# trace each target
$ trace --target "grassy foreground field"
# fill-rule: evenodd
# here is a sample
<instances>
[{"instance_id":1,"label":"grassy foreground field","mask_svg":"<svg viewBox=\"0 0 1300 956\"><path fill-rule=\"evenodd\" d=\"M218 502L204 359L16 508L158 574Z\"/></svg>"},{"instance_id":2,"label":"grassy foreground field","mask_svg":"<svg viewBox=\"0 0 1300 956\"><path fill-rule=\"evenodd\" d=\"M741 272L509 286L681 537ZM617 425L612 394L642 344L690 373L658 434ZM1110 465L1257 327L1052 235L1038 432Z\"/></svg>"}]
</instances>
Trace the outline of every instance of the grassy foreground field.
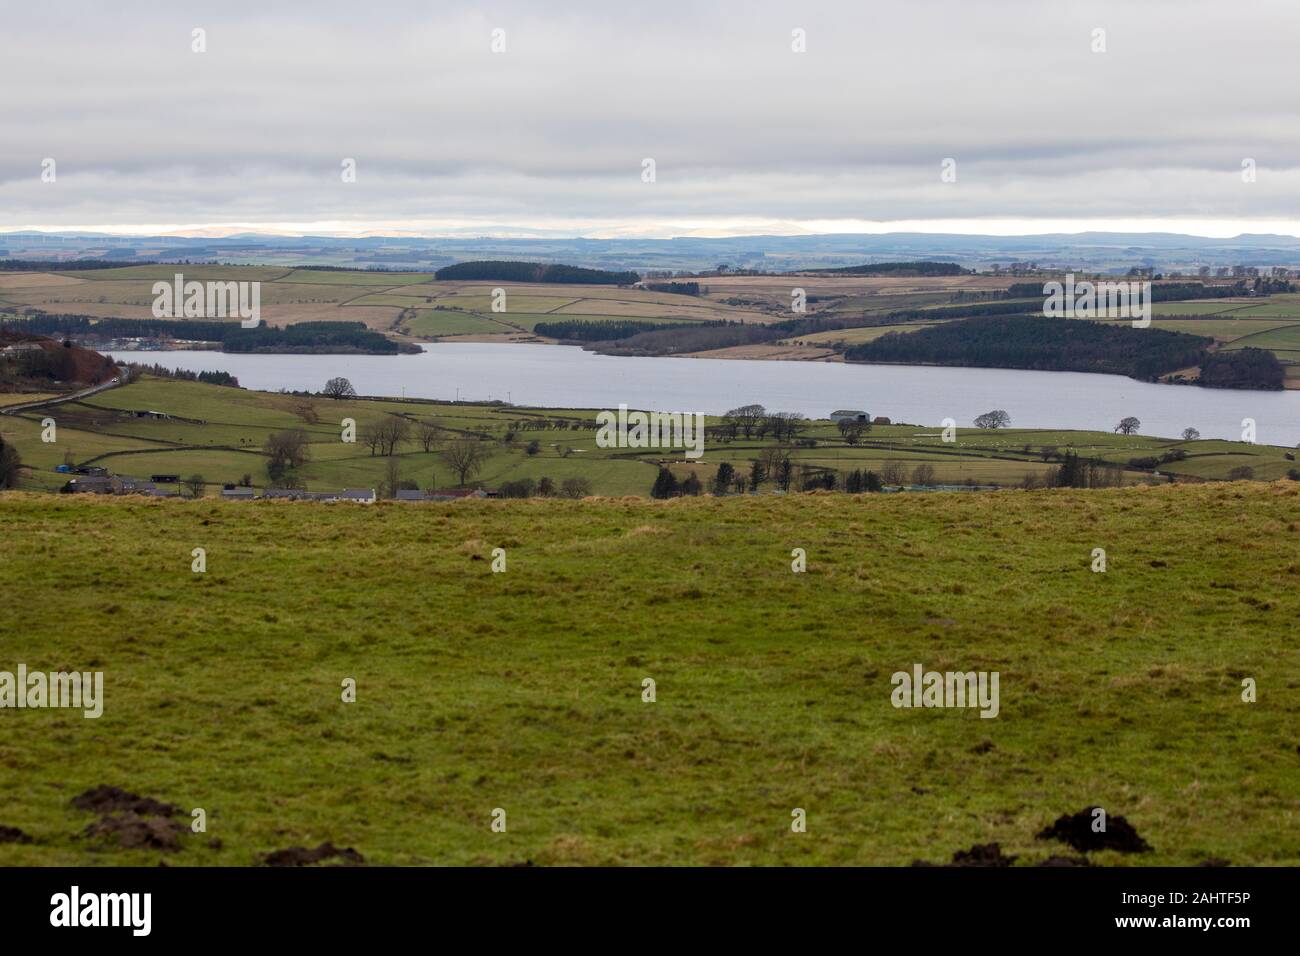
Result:
<instances>
[{"instance_id":1,"label":"grassy foreground field","mask_svg":"<svg viewBox=\"0 0 1300 956\"><path fill-rule=\"evenodd\" d=\"M0 668L103 670L104 716L54 709L0 712L0 825L22 828L33 843L0 843L0 864L252 864L272 850L330 840L378 864L904 864L995 840L1024 864L1071 850L1033 837L1057 817L1096 804L1134 824L1153 852L1091 854L1104 865L1191 864L1215 856L1239 865L1300 863L1296 628L1300 602L1300 483L1279 482L1052 492L712 499L478 502L420 507L158 501L0 494L0 592L8 596ZM125 850L82 834L92 816L70 807L71 797L104 783L208 812L208 833L183 835L179 852ZM919 663L932 670L998 670L1001 714L893 708L890 675ZM791 549L807 549L807 573L791 573ZM791 833L791 809L807 810L807 833ZM206 548L207 572L191 572L191 549ZM1242 680L1258 681L1258 703L1242 702ZM1107 550L1107 572L1090 571L1093 548ZM507 811L507 832L490 830L494 808ZM356 702L341 701L343 679L356 679ZM657 682L657 701L642 702L642 679ZM508 555L504 574L490 569L495 547Z\"/></svg>"}]
</instances>

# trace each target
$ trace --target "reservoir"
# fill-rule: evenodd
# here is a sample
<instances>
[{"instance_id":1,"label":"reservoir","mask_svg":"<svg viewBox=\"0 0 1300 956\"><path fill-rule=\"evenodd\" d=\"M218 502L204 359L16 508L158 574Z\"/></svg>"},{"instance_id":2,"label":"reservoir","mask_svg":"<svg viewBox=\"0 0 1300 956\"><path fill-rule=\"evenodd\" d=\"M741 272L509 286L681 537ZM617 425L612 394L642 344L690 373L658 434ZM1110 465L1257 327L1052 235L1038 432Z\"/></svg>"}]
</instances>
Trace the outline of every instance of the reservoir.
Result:
<instances>
[{"instance_id":1,"label":"reservoir","mask_svg":"<svg viewBox=\"0 0 1300 956\"><path fill-rule=\"evenodd\" d=\"M237 354L207 351L115 352L113 358L198 371L223 370L236 376L243 387L260 390L321 390L330 377L346 376L360 395L471 401L496 400L537 407L615 409L622 403L636 409L717 414L747 403L823 419L836 409L857 409L898 422L937 425L948 417L965 429L978 414L999 408L1009 412L1012 427L1110 431L1125 416L1141 419L1140 434L1177 438L1185 427L1196 427L1204 438L1241 439L1243 418L1255 420L1258 443L1289 446L1300 444L1300 391L1269 392L1213 389L1145 383L1120 376L1065 372L782 361L604 356L571 346L483 343L431 343L418 355Z\"/></svg>"}]
</instances>

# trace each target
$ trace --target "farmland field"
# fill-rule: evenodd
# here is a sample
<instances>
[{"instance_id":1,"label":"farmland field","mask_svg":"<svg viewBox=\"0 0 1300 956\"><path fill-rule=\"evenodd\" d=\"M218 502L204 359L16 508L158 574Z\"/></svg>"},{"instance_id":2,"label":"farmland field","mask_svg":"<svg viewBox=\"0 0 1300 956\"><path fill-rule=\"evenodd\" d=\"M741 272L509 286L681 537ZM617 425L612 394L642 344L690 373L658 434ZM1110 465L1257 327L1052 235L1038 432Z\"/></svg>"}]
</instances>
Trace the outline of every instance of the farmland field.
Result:
<instances>
[{"instance_id":1,"label":"farmland field","mask_svg":"<svg viewBox=\"0 0 1300 956\"><path fill-rule=\"evenodd\" d=\"M412 273L202 265L153 265L52 273L18 273L0 276L0 314L29 307L54 314L81 314L99 317L152 318L153 282L172 281L177 273L199 281L261 281L261 316L269 323L279 325L310 321L359 321L376 330L428 339L462 335L499 336L501 341L513 340L547 316L595 321L634 318L656 321L709 321L722 319L764 323L780 316L686 295L604 286L499 282L435 281L430 273ZM506 290L506 313L492 313L494 288ZM458 322L445 316L459 312L466 316Z\"/></svg>"},{"instance_id":2,"label":"farmland field","mask_svg":"<svg viewBox=\"0 0 1300 956\"><path fill-rule=\"evenodd\" d=\"M373 424L402 418L414 432L423 422L436 423L449 439L468 437L479 441L486 455L479 481L489 487L522 479L587 477L596 495L647 494L662 461L681 479L693 472L708 480L724 460L744 472L776 442L756 437L708 443L704 457L692 462L677 451L601 448L596 445L595 410L555 410L408 400L342 400L262 392L147 376L81 401L0 418L0 437L14 444L27 468L23 487L56 491L69 477L53 470L64 463L102 466L115 473L145 478L154 473L202 475L211 493L248 475L259 488L266 482L266 441L273 433L300 428L309 442L310 458L296 477L311 490L380 486L388 461L361 443L341 442L341 420L351 417L360 431ZM1041 478L1067 449L1126 467L1131 460L1178 454L1180 458L1160 463L1162 476L1223 480L1236 467L1250 467L1260 481L1281 478L1297 467L1286 448L1240 442L1181 441L1099 432L1008 429L988 431L962 427L949 444L932 425L876 425L851 446L829 421L813 421L803 434L812 444L784 449L794 466L837 471L880 470L892 463L910 475L918 464L932 465L935 483L1019 485L1029 474ZM396 450L400 476L425 488L454 485L454 477L437 449L425 450L413 435ZM42 442L40 420L49 414L58 422L58 442ZM1150 472L1129 469L1125 482L1153 482ZM434 314L462 320L476 317L452 312ZM139 417L145 411L163 413L167 418Z\"/></svg>"},{"instance_id":3,"label":"farmland field","mask_svg":"<svg viewBox=\"0 0 1300 956\"><path fill-rule=\"evenodd\" d=\"M8 715L23 729L0 738L0 766L24 785L8 788L0 824L22 828L35 842L0 844L0 864L249 865L280 847L333 841L377 864L906 864L994 840L1027 865L1065 849L1033 836L1056 817L1097 803L1135 826L1151 853L1092 853L1104 865L1191 865L1211 857L1247 864L1297 864L1295 651L1300 484L1262 484L952 495L490 502L424 506L174 502L0 494L0 588L24 597L11 607L5 653L33 668L86 668L105 672L103 717L50 709ZM73 796L104 783L207 812L208 833L180 836L178 852L128 848L81 835L89 816L69 806ZM929 668L998 670L1002 685L997 720L967 710L923 711L891 707L891 675L920 663ZM793 547L807 550L807 574L790 573ZM807 811L807 833L790 833L792 807ZM1094 547L1110 555L1105 575L1088 569ZM509 814L506 835L488 829L494 808ZM206 573L191 572L192 548L206 548ZM504 574L489 569L493 547L509 556ZM1241 682L1257 681L1258 703L1242 702ZM355 703L340 699L346 678L356 681ZM644 679L656 682L655 702L642 702Z\"/></svg>"}]
</instances>

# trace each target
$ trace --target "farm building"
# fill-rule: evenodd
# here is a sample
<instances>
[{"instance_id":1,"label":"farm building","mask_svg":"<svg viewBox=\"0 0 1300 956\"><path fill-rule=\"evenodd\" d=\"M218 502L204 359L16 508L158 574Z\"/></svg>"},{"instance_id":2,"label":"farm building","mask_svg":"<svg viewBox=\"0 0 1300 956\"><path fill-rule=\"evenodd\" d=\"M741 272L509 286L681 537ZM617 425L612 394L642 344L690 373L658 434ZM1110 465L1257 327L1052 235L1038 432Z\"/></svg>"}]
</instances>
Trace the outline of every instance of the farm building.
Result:
<instances>
[{"instance_id":1,"label":"farm building","mask_svg":"<svg viewBox=\"0 0 1300 956\"><path fill-rule=\"evenodd\" d=\"M345 489L338 492L326 493L321 500L330 501L344 501L367 504L373 503L378 499L374 489Z\"/></svg>"},{"instance_id":2,"label":"farm building","mask_svg":"<svg viewBox=\"0 0 1300 956\"><path fill-rule=\"evenodd\" d=\"M832 412L829 417L832 422L849 421L870 422L870 417L865 411L855 410L837 410Z\"/></svg>"}]
</instances>

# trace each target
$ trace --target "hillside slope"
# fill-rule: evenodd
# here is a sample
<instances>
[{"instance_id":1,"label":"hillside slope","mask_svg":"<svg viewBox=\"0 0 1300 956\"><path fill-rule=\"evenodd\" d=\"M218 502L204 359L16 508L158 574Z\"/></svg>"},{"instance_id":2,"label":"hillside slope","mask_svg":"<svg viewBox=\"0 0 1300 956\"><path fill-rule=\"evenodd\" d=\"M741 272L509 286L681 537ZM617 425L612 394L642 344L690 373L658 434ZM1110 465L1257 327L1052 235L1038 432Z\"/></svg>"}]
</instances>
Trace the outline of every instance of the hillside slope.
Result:
<instances>
[{"instance_id":1,"label":"hillside slope","mask_svg":"<svg viewBox=\"0 0 1300 956\"><path fill-rule=\"evenodd\" d=\"M0 741L1 825L23 829L33 843L0 843L0 864L251 864L275 849L328 841L356 848L369 863L905 864L996 840L1023 865L1070 850L1033 836L1059 816L1098 804L1134 825L1152 853L1092 853L1103 865L1193 864L1212 856L1240 864L1298 864L1296 745L1300 728L1294 623L1300 610L1300 483L954 495L488 502L423 507L156 501L0 494L0 592L9 596L0 668L103 670L105 709L97 721L66 710L9 711ZM91 819L69 800L105 783L208 813L207 835L181 835L179 852L128 848L81 835ZM999 671L1001 711L895 709L890 675L913 669ZM807 833L791 833L792 809L807 810ZM807 573L791 573L792 549L806 549ZM494 808L508 812L507 833L489 830ZM1106 549L1107 572L1090 571L1094 548ZM1257 681L1258 703L1242 702L1244 678ZM206 549L206 572L191 571L192 549ZM356 703L340 700L346 678L356 680ZM506 549L505 573L492 572L495 547ZM656 681L656 702L642 702L644 679Z\"/></svg>"}]
</instances>

